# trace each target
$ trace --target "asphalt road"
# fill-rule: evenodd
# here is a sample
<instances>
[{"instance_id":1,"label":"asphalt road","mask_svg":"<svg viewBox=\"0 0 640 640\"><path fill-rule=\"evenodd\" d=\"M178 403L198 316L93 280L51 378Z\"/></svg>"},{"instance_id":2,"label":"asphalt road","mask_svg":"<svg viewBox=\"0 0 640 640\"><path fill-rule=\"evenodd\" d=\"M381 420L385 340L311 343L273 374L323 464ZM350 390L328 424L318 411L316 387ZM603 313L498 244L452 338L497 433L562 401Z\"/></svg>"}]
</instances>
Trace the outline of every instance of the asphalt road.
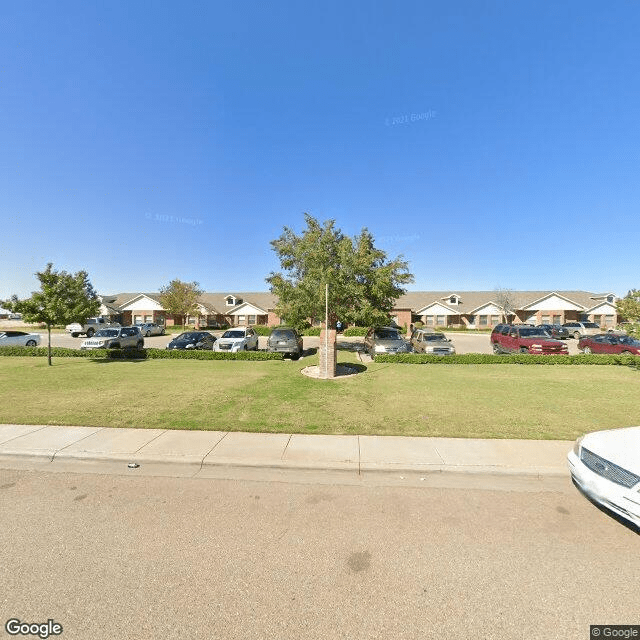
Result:
<instances>
[{"instance_id":1,"label":"asphalt road","mask_svg":"<svg viewBox=\"0 0 640 640\"><path fill-rule=\"evenodd\" d=\"M12 617L28 623L53 619L63 626L62 639L262 639L267 640L355 638L388 640L458 638L550 640L554 638L587 640L591 623L638 624L640 612L638 535L592 506L563 478L544 486L506 478L479 485L470 475L456 487L423 487L394 476L379 484L342 484L323 476L290 478L286 481L130 477L0 470L0 569L2 626Z\"/></svg>"}]
</instances>

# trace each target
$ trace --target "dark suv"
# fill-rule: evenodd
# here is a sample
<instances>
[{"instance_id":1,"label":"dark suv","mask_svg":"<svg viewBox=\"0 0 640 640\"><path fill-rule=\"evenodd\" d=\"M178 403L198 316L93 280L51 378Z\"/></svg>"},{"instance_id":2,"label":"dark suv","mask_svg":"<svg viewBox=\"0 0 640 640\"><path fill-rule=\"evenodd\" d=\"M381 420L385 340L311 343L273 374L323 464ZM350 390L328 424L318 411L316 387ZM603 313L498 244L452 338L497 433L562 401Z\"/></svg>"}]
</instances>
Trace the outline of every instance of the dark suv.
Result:
<instances>
[{"instance_id":1,"label":"dark suv","mask_svg":"<svg viewBox=\"0 0 640 640\"><path fill-rule=\"evenodd\" d=\"M566 344L560 340L552 339L548 332L541 328L528 325L518 325L498 324L493 330L490 338L495 354L517 352L535 354L557 354L564 355L568 354L568 349Z\"/></svg>"},{"instance_id":2,"label":"dark suv","mask_svg":"<svg viewBox=\"0 0 640 640\"><path fill-rule=\"evenodd\" d=\"M290 356L292 359L296 360L303 354L303 339L295 329L287 327L277 327L272 330L267 340L267 351L272 352L280 352Z\"/></svg>"}]
</instances>

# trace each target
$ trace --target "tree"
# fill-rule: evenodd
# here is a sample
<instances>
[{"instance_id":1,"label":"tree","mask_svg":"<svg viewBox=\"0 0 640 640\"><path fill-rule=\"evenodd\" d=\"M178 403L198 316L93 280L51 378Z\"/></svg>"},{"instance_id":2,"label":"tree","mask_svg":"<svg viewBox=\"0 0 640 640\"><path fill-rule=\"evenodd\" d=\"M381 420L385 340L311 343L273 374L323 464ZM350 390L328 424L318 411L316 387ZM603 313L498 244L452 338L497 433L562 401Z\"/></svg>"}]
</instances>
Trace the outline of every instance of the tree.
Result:
<instances>
[{"instance_id":1,"label":"tree","mask_svg":"<svg viewBox=\"0 0 640 640\"><path fill-rule=\"evenodd\" d=\"M631 289L624 298L618 300L616 305L617 309L617 313L621 316L622 320L633 322L640 322L640 290L636 289Z\"/></svg>"},{"instance_id":2,"label":"tree","mask_svg":"<svg viewBox=\"0 0 640 640\"><path fill-rule=\"evenodd\" d=\"M162 306L170 315L179 316L183 318L185 324L189 315L198 313L198 300L203 292L196 281L189 283L180 281L179 279L173 279L170 284L160 289L160 302Z\"/></svg>"},{"instance_id":3,"label":"tree","mask_svg":"<svg viewBox=\"0 0 640 640\"><path fill-rule=\"evenodd\" d=\"M100 309L100 301L93 287L90 282L86 271L79 271L74 274L54 270L52 263L48 263L44 271L35 274L40 282L41 290L33 293L29 299L19 300L15 294L7 304L11 310L22 314L25 321L35 323L45 323L48 333L48 364L51 365L51 326L76 322L84 324L89 317L97 315Z\"/></svg>"},{"instance_id":4,"label":"tree","mask_svg":"<svg viewBox=\"0 0 640 640\"><path fill-rule=\"evenodd\" d=\"M325 317L325 286L329 284L329 327L335 327L337 321L364 326L387 323L396 300L405 290L402 285L413 281L413 276L408 270L408 263L400 257L389 261L385 252L375 247L372 234L365 228L353 238L344 235L332 219L321 223L309 214L305 214L306 229L299 235L286 226L281 236L270 243L278 257L283 271L271 274L266 280L279 299L277 313L288 323L300 328L309 321Z\"/></svg>"},{"instance_id":5,"label":"tree","mask_svg":"<svg viewBox=\"0 0 640 640\"><path fill-rule=\"evenodd\" d=\"M505 323L509 323L509 316L515 316L518 308L518 303L512 289L496 288L494 301L497 307L501 310L502 320Z\"/></svg>"}]
</instances>

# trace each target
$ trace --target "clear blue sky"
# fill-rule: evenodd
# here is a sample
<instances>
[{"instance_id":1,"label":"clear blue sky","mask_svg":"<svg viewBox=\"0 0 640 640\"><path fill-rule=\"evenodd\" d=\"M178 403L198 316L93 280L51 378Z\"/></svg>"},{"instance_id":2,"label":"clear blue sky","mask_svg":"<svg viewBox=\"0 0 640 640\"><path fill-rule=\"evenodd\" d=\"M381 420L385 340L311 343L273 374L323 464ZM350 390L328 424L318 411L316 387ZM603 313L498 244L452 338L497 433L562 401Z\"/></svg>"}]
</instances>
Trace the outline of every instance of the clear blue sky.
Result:
<instances>
[{"instance_id":1,"label":"clear blue sky","mask_svg":"<svg viewBox=\"0 0 640 640\"><path fill-rule=\"evenodd\" d=\"M3 232L0 247L0 299L38 288L33 274L49 262L68 271L86 269L98 292L155 291L174 278L198 282L208 291L268 290L264 278L279 266L269 244L287 225L301 232L305 210L321 220L332 218L350 236L366 226L391 258L403 253L416 277L411 290L576 289L623 294L640 284L638 250L640 172L640 3L629 1L530 2L465 0L454 2L374 2L345 0L316 2L48 2L4 1L0 14L0 207Z\"/></svg>"}]
</instances>

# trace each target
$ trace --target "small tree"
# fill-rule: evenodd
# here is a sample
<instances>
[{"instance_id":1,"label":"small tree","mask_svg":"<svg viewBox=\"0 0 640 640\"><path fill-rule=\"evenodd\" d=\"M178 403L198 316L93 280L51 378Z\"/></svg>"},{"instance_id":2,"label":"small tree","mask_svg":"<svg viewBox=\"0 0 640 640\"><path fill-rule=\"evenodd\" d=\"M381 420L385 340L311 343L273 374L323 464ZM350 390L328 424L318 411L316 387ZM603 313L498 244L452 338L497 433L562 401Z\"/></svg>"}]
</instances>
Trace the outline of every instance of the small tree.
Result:
<instances>
[{"instance_id":1,"label":"small tree","mask_svg":"<svg viewBox=\"0 0 640 640\"><path fill-rule=\"evenodd\" d=\"M495 291L495 295L494 299L496 306L500 309L503 323L509 323L509 316L515 316L518 306L515 294L512 289L498 288Z\"/></svg>"},{"instance_id":2,"label":"small tree","mask_svg":"<svg viewBox=\"0 0 640 640\"><path fill-rule=\"evenodd\" d=\"M636 289L631 289L624 298L618 300L616 306L618 315L620 315L623 320L631 322L640 322L640 290Z\"/></svg>"},{"instance_id":3,"label":"small tree","mask_svg":"<svg viewBox=\"0 0 640 640\"><path fill-rule=\"evenodd\" d=\"M183 327L189 315L194 314L198 312L198 300L203 292L196 281L189 283L180 281L179 279L174 279L170 284L160 289L160 302L162 306L170 315L179 316L184 320Z\"/></svg>"},{"instance_id":4,"label":"small tree","mask_svg":"<svg viewBox=\"0 0 640 640\"><path fill-rule=\"evenodd\" d=\"M624 298L618 300L616 306L617 313L623 320L632 324L625 325L625 329L628 334L636 337L640 337L640 290L636 289L631 289Z\"/></svg>"},{"instance_id":5,"label":"small tree","mask_svg":"<svg viewBox=\"0 0 640 640\"><path fill-rule=\"evenodd\" d=\"M11 310L22 314L25 321L45 324L48 332L48 364L51 365L51 326L59 324L65 324L73 322L85 323L87 318L98 314L100 309L100 301L88 278L87 271L80 271L74 274L54 270L52 263L48 263L44 271L35 273L40 282L41 290L33 293L29 299L19 300L15 294L7 304Z\"/></svg>"},{"instance_id":6,"label":"small tree","mask_svg":"<svg viewBox=\"0 0 640 640\"><path fill-rule=\"evenodd\" d=\"M413 276L408 270L408 264L400 257L389 261L385 252L375 247L372 234L365 228L354 239L344 235L332 219L321 223L309 214L305 214L306 228L300 236L286 226L282 235L270 243L278 256L283 272L271 273L266 280L278 298L278 314L293 326L303 327L309 319L325 318L325 286L329 284L329 327L335 327L337 320L362 326L387 323L396 299L405 292L402 285L413 281Z\"/></svg>"}]
</instances>

